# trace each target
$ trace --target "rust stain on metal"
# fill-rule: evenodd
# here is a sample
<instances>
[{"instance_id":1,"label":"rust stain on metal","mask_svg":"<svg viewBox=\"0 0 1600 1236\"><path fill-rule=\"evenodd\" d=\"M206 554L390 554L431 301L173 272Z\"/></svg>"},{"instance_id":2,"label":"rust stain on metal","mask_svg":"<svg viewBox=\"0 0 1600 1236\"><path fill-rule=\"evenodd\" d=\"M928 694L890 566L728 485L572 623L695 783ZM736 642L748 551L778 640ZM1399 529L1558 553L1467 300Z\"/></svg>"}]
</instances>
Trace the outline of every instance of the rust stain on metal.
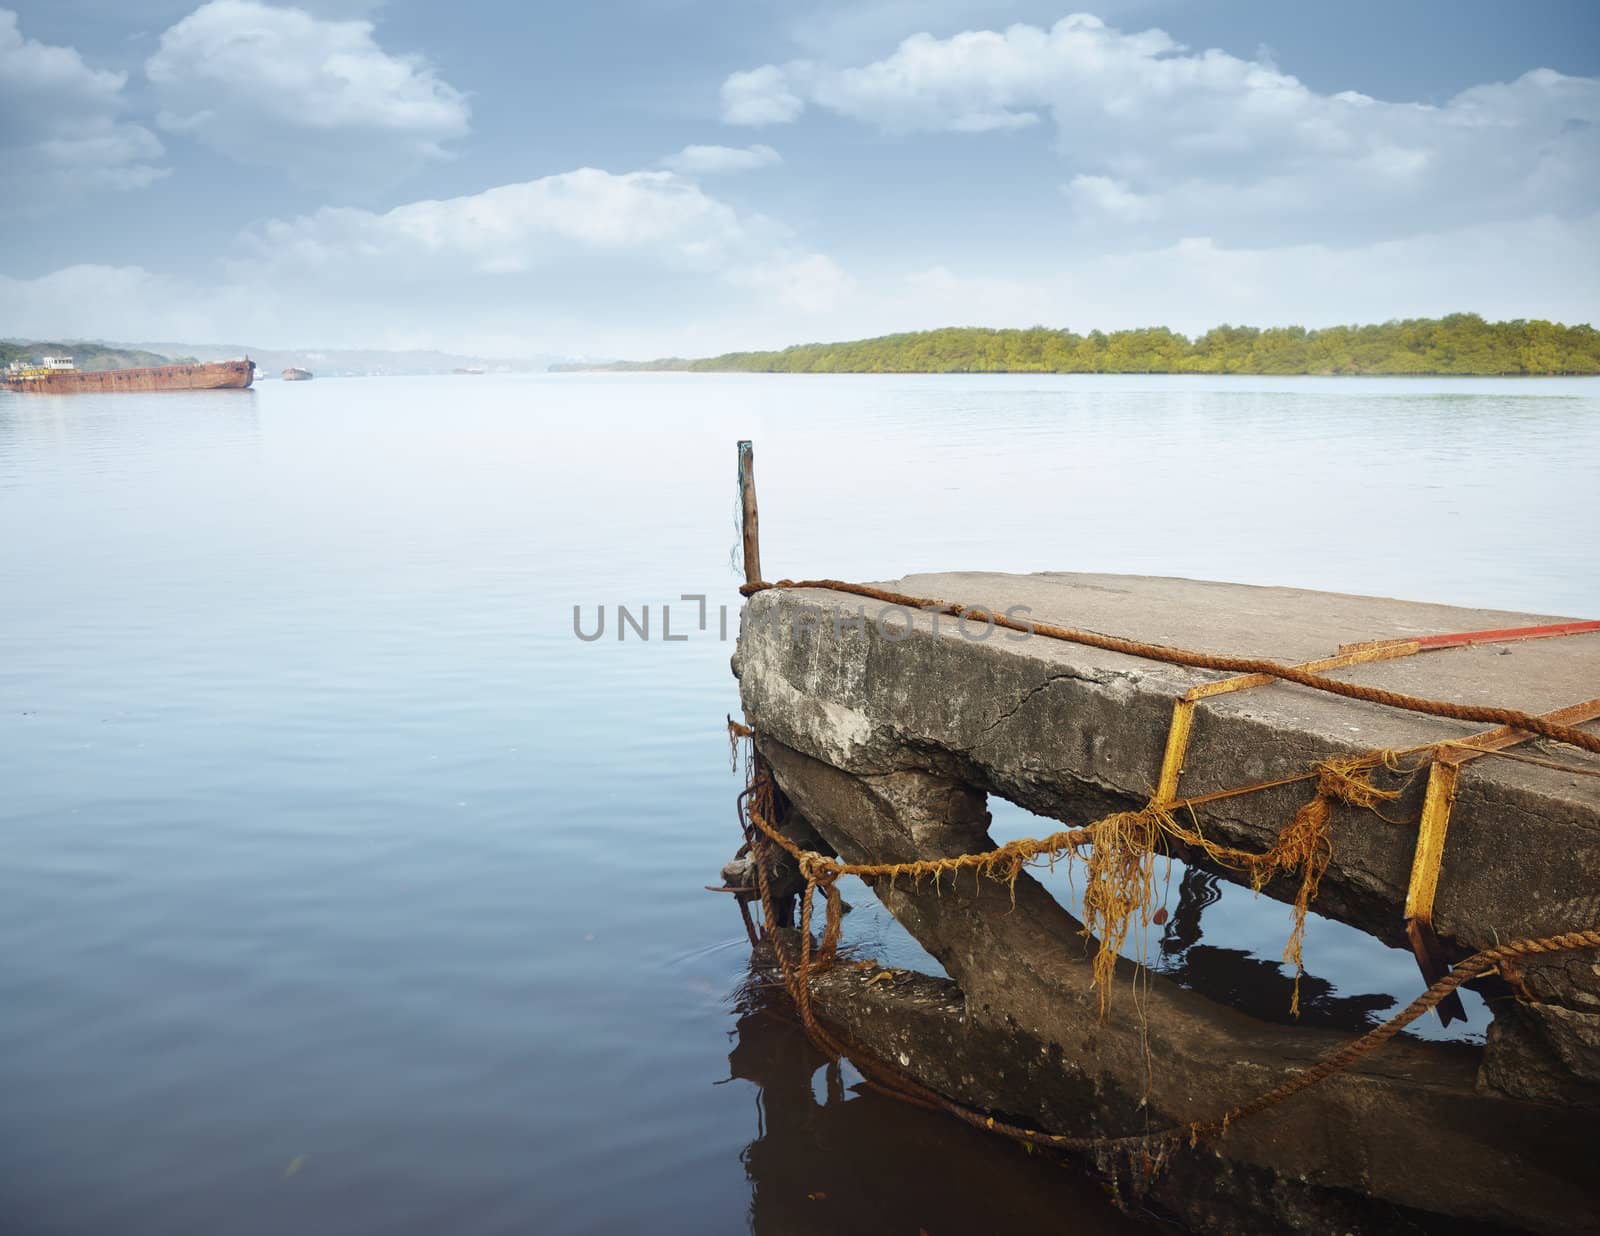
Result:
<instances>
[{"instance_id":1,"label":"rust stain on metal","mask_svg":"<svg viewBox=\"0 0 1600 1236\"><path fill-rule=\"evenodd\" d=\"M0 384L11 390L26 393L62 394L70 393L139 392L178 390L242 389L250 387L254 379L255 364L245 360L92 371L72 370L46 371L32 370L19 375L0 375Z\"/></svg>"}]
</instances>

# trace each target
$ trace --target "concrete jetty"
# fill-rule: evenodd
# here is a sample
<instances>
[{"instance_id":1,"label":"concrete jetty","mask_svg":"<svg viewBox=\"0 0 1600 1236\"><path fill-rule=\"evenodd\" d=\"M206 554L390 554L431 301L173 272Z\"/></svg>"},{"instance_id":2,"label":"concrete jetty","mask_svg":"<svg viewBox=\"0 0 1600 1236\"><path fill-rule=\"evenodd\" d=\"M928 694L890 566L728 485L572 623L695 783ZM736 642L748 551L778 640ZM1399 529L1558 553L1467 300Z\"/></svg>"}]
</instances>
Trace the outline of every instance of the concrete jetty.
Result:
<instances>
[{"instance_id":1,"label":"concrete jetty","mask_svg":"<svg viewBox=\"0 0 1600 1236\"><path fill-rule=\"evenodd\" d=\"M749 598L734 663L747 724L790 809L783 828L804 847L854 863L913 861L992 849L986 798L995 794L1069 827L1145 806L1161 784L1177 698L1227 676L820 589L775 588ZM1494 1010L1486 1047L1399 1039L1342 1074L1127 1184L1197 1227L1298 1226L1313 1230L1369 1230L1400 1215L1427 1231L1447 1215L1538 1231L1600 1230L1600 1186L1583 1151L1600 1102L1600 969L1591 950L1508 964L1478 984ZM1206 1118L1289 1077L1351 1036L1328 1029L1268 1023L1158 976L1120 966L1111 1008L1102 1010L1080 924L1027 873L1014 885L967 877L939 886L878 879L873 892L945 968L948 978L829 967L813 981L814 1008L829 1023L938 1093L1037 1128L1072 1135L1122 1135ZM1273 588L1111 575L953 573L909 576L878 588L1155 644L1303 664L1355 645L1568 623L1566 618ZM1453 786L1431 926L1445 964L1514 938L1551 935L1600 925L1600 756L1541 738L1465 765ZM1322 761L1468 740L1490 729L1272 681L1195 702L1179 798L1301 775ZM1329 669L1328 676L1429 698L1549 714L1600 695L1600 631L1552 638L1469 643ZM1402 755L1373 776L1395 794L1382 813L1335 803L1327 831L1331 852L1313 909L1371 934L1375 946L1408 947L1406 924L1429 768ZM1311 791L1303 780L1193 806L1192 821L1216 843L1266 851ZM1179 844L1175 855L1235 881L1241 871ZM1280 876L1262 892L1292 902L1299 881Z\"/></svg>"}]
</instances>

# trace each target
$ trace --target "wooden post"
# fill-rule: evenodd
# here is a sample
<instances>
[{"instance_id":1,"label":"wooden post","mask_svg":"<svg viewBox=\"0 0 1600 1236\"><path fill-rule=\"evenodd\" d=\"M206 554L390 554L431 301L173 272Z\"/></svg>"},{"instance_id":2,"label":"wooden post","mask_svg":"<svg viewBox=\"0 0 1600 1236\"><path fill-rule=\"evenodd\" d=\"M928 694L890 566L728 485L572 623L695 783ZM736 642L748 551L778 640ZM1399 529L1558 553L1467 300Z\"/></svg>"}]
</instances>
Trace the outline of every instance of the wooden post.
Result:
<instances>
[{"instance_id":1,"label":"wooden post","mask_svg":"<svg viewBox=\"0 0 1600 1236\"><path fill-rule=\"evenodd\" d=\"M743 556L747 584L762 581L759 542L759 520L753 470L753 443L742 439L738 444L738 484L741 501Z\"/></svg>"}]
</instances>

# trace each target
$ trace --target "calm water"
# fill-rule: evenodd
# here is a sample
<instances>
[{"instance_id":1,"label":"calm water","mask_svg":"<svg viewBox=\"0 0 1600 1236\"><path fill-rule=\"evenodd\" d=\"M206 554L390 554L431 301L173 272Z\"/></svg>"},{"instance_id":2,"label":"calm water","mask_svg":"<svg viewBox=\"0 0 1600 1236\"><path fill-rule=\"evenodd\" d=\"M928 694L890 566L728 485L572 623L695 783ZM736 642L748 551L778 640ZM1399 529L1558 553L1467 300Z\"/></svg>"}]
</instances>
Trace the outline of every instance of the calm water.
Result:
<instances>
[{"instance_id":1,"label":"calm water","mask_svg":"<svg viewBox=\"0 0 1600 1236\"><path fill-rule=\"evenodd\" d=\"M0 400L0 1231L30 1233L458 1233L1130 1231L1093 1182L942 1120L838 1089L787 1023L738 1000L748 950L731 903L702 891L737 841L723 716L737 707L716 607L734 612L733 441L755 437L768 575L879 578L929 569L1075 569L1191 575L1590 616L1600 614L1600 576L1583 506L1600 483L1600 382L579 375L268 383L249 393ZM1349 999L1415 992L1410 961L1319 923L1307 963ZM1208 936L1275 957L1287 925L1283 908L1230 892L1207 920ZM572 608L652 606L651 642L576 641ZM846 933L880 956L918 957L860 893ZM686 592L710 596L708 630L698 631ZM688 641L660 641L661 603Z\"/></svg>"}]
</instances>

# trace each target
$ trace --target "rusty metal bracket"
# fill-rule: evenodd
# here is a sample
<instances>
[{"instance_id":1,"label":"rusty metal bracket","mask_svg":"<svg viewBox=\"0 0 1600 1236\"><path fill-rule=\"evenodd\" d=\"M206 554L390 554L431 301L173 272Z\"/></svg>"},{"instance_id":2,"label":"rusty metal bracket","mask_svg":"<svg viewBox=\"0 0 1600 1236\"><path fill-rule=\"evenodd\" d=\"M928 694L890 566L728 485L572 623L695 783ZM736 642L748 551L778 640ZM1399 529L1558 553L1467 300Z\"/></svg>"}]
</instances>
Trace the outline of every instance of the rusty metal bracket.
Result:
<instances>
[{"instance_id":1,"label":"rusty metal bracket","mask_svg":"<svg viewBox=\"0 0 1600 1236\"><path fill-rule=\"evenodd\" d=\"M1422 975L1430 985L1449 973L1433 923L1433 913L1451 810L1458 791L1462 766L1476 758L1515 746L1535 736L1509 726L1439 745L1430 769L1405 905L1406 933ZM1600 697L1542 715L1546 719L1561 724L1578 724L1600 717ZM1456 1018L1467 1019L1458 996L1453 993L1435 1008L1442 1023L1447 1025Z\"/></svg>"}]
</instances>

